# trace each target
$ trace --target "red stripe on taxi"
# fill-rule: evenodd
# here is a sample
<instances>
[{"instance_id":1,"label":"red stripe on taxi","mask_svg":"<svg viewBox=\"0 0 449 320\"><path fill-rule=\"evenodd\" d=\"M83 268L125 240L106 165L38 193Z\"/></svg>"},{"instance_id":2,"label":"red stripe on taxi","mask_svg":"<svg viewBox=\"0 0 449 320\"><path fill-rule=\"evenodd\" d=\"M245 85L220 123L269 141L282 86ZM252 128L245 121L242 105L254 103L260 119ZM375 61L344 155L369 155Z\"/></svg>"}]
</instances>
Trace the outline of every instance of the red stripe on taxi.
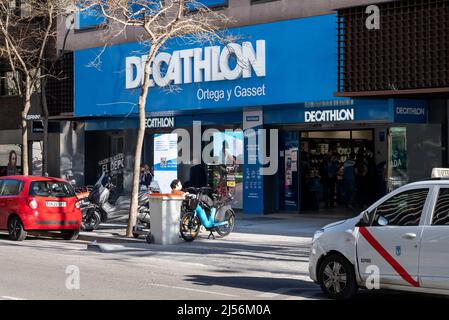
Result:
<instances>
[{"instance_id":1,"label":"red stripe on taxi","mask_svg":"<svg viewBox=\"0 0 449 320\"><path fill-rule=\"evenodd\" d=\"M399 263L399 262L392 257L382 246L374 237L365 227L359 227L359 231L372 247L384 258L393 268L406 282L415 287L420 287L419 282L414 279Z\"/></svg>"}]
</instances>

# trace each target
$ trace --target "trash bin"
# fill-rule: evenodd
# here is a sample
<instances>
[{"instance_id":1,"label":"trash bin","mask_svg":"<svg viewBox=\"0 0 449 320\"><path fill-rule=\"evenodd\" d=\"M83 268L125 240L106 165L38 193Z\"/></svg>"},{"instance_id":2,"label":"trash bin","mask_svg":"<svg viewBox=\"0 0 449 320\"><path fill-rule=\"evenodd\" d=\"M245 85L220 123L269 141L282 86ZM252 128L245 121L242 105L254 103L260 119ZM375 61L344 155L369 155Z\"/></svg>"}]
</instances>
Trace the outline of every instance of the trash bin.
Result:
<instances>
[{"instance_id":1,"label":"trash bin","mask_svg":"<svg viewBox=\"0 0 449 320\"><path fill-rule=\"evenodd\" d=\"M153 238L153 243L165 245L170 244L176 244L182 242L182 238L180 236L180 216L181 208L184 197L178 195L168 194L149 194L149 202L151 218L151 234Z\"/></svg>"}]
</instances>

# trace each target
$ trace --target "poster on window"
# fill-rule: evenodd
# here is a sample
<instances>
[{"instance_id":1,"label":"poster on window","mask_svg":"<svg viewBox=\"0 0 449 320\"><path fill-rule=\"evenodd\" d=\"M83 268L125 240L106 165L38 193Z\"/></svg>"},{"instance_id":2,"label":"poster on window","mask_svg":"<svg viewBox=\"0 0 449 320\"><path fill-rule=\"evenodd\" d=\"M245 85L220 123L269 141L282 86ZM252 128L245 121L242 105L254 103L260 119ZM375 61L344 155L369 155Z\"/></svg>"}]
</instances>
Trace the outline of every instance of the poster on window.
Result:
<instances>
[{"instance_id":1,"label":"poster on window","mask_svg":"<svg viewBox=\"0 0 449 320\"><path fill-rule=\"evenodd\" d=\"M214 150L214 162L216 167L214 171L214 176L212 184L215 189L221 190L225 190L226 193L232 194L233 198L231 205L234 209L243 209L243 174L244 140L244 136L243 131L239 130L233 131L217 132L213 134Z\"/></svg>"},{"instance_id":2,"label":"poster on window","mask_svg":"<svg viewBox=\"0 0 449 320\"><path fill-rule=\"evenodd\" d=\"M234 165L238 163L241 164L243 163L243 139L244 141L243 131L230 131L228 132L218 132L214 133L213 137L214 145L214 155L215 163L218 164Z\"/></svg>"},{"instance_id":3,"label":"poster on window","mask_svg":"<svg viewBox=\"0 0 449 320\"><path fill-rule=\"evenodd\" d=\"M0 145L0 176L4 176L11 175L21 174L21 147L18 145Z\"/></svg>"},{"instance_id":4,"label":"poster on window","mask_svg":"<svg viewBox=\"0 0 449 320\"><path fill-rule=\"evenodd\" d=\"M37 176L42 176L43 174L43 142L41 141L33 141L32 144L32 175Z\"/></svg>"},{"instance_id":5,"label":"poster on window","mask_svg":"<svg viewBox=\"0 0 449 320\"><path fill-rule=\"evenodd\" d=\"M285 187L287 188L292 185L293 182L291 181L293 180L292 173L292 152L290 149L285 151Z\"/></svg>"},{"instance_id":6,"label":"poster on window","mask_svg":"<svg viewBox=\"0 0 449 320\"><path fill-rule=\"evenodd\" d=\"M395 128L389 128L389 167L388 188L390 192L408 183L409 177L408 179L407 150L407 142L406 127L399 127Z\"/></svg>"},{"instance_id":7,"label":"poster on window","mask_svg":"<svg viewBox=\"0 0 449 320\"><path fill-rule=\"evenodd\" d=\"M154 180L157 182L162 193L170 193L171 191L170 185L173 180L177 178L177 144L178 138L177 134L172 133L168 134L154 134Z\"/></svg>"}]
</instances>

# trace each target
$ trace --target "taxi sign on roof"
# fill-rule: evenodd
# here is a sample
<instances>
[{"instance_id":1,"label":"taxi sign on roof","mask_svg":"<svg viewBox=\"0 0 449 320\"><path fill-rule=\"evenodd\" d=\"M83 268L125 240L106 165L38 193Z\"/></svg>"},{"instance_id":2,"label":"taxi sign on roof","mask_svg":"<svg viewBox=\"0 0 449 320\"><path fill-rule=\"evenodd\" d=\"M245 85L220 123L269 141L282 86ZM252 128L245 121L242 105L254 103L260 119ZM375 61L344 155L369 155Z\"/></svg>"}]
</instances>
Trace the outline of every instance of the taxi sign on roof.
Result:
<instances>
[{"instance_id":1,"label":"taxi sign on roof","mask_svg":"<svg viewBox=\"0 0 449 320\"><path fill-rule=\"evenodd\" d=\"M449 168L435 168L432 170L431 177L433 179L449 179Z\"/></svg>"}]
</instances>

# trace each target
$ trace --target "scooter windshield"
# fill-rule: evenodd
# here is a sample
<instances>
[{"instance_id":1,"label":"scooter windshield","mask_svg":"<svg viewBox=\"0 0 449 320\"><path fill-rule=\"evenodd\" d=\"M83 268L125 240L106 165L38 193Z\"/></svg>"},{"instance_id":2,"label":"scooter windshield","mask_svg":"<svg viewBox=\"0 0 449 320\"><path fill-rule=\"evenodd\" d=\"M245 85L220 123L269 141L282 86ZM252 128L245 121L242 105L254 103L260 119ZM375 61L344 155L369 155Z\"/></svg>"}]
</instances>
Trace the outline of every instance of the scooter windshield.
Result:
<instances>
[{"instance_id":1,"label":"scooter windshield","mask_svg":"<svg viewBox=\"0 0 449 320\"><path fill-rule=\"evenodd\" d=\"M95 187L98 187L103 185L103 180L105 176L105 172L103 170L102 174L95 184Z\"/></svg>"}]
</instances>

